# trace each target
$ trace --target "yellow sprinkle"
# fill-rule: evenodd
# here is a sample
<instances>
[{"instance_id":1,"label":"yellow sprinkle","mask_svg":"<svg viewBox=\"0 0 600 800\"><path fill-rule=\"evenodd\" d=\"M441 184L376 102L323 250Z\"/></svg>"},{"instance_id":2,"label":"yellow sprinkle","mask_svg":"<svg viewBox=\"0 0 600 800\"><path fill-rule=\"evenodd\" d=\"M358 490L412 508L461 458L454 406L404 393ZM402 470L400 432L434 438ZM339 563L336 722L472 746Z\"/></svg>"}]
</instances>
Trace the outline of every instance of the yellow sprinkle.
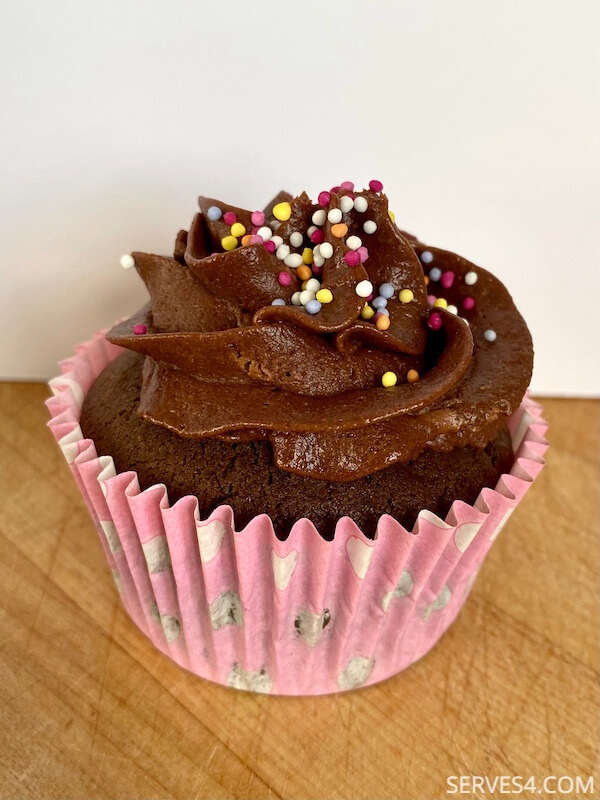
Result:
<instances>
[{"instance_id":1,"label":"yellow sprinkle","mask_svg":"<svg viewBox=\"0 0 600 800\"><path fill-rule=\"evenodd\" d=\"M323 304L327 304L333 301L333 296L332 292L329 289L325 288L319 290L316 294L316 299Z\"/></svg>"},{"instance_id":2,"label":"yellow sprinkle","mask_svg":"<svg viewBox=\"0 0 600 800\"><path fill-rule=\"evenodd\" d=\"M399 294L399 298L402 303L407 303L411 302L414 298L414 294L412 290L408 289L402 289Z\"/></svg>"},{"instance_id":3,"label":"yellow sprinkle","mask_svg":"<svg viewBox=\"0 0 600 800\"><path fill-rule=\"evenodd\" d=\"M434 303L435 308L436 307L447 308L448 304L447 300L443 298L437 298Z\"/></svg>"},{"instance_id":4,"label":"yellow sprinkle","mask_svg":"<svg viewBox=\"0 0 600 800\"><path fill-rule=\"evenodd\" d=\"M246 227L242 223L236 222L231 227L231 234L236 237L243 237L246 232Z\"/></svg>"},{"instance_id":5,"label":"yellow sprinkle","mask_svg":"<svg viewBox=\"0 0 600 800\"><path fill-rule=\"evenodd\" d=\"M387 388L391 387L396 385L398 379L396 373L391 371L387 371L389 372L384 373L381 379L382 385Z\"/></svg>"},{"instance_id":6,"label":"yellow sprinkle","mask_svg":"<svg viewBox=\"0 0 600 800\"><path fill-rule=\"evenodd\" d=\"M391 221L395 223L395 215L393 211L388 210L388 214L391 220Z\"/></svg>"},{"instance_id":7,"label":"yellow sprinkle","mask_svg":"<svg viewBox=\"0 0 600 800\"><path fill-rule=\"evenodd\" d=\"M228 235L221 239L221 244L224 250L230 251L236 248L238 244L238 241L236 237L231 235Z\"/></svg>"},{"instance_id":8,"label":"yellow sprinkle","mask_svg":"<svg viewBox=\"0 0 600 800\"><path fill-rule=\"evenodd\" d=\"M290 219L291 213L291 206L289 202L281 202L274 206L273 211L273 216L280 221L286 221Z\"/></svg>"},{"instance_id":9,"label":"yellow sprinkle","mask_svg":"<svg viewBox=\"0 0 600 800\"><path fill-rule=\"evenodd\" d=\"M313 263L313 250L307 246L303 251L302 257L304 264L309 265Z\"/></svg>"},{"instance_id":10,"label":"yellow sprinkle","mask_svg":"<svg viewBox=\"0 0 600 800\"><path fill-rule=\"evenodd\" d=\"M306 290L306 285L308 281L308 279L302 282L301 287L302 291Z\"/></svg>"},{"instance_id":11,"label":"yellow sprinkle","mask_svg":"<svg viewBox=\"0 0 600 800\"><path fill-rule=\"evenodd\" d=\"M368 320L372 318L376 314L372 307L369 306L368 303L365 303L361 311L360 315L363 319Z\"/></svg>"},{"instance_id":12,"label":"yellow sprinkle","mask_svg":"<svg viewBox=\"0 0 600 800\"><path fill-rule=\"evenodd\" d=\"M407 374L407 380L410 384L419 380L419 374L416 370L412 369L410 369Z\"/></svg>"}]
</instances>

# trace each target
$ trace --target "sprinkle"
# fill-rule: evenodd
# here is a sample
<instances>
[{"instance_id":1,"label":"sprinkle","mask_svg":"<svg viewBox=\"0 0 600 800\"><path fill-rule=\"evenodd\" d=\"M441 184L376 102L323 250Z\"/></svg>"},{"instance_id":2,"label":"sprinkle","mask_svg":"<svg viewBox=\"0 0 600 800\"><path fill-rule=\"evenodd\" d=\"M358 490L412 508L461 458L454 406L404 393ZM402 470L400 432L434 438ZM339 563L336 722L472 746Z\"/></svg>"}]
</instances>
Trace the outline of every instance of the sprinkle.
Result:
<instances>
[{"instance_id":1,"label":"sprinkle","mask_svg":"<svg viewBox=\"0 0 600 800\"><path fill-rule=\"evenodd\" d=\"M418 371L414 369L410 369L407 373L407 380L409 383L413 383L419 380L419 375Z\"/></svg>"},{"instance_id":2,"label":"sprinkle","mask_svg":"<svg viewBox=\"0 0 600 800\"><path fill-rule=\"evenodd\" d=\"M381 181L374 179L369 182L369 187L371 191L376 192L381 192L383 189L383 185Z\"/></svg>"},{"instance_id":3,"label":"sprinkle","mask_svg":"<svg viewBox=\"0 0 600 800\"><path fill-rule=\"evenodd\" d=\"M297 253L291 253L284 258L284 264L292 268L297 268L303 264L302 256Z\"/></svg>"},{"instance_id":4,"label":"sprinkle","mask_svg":"<svg viewBox=\"0 0 600 800\"><path fill-rule=\"evenodd\" d=\"M387 371L389 372L384 373L381 379L381 383L385 388L389 388L395 386L398 379L396 374L392 371Z\"/></svg>"},{"instance_id":5,"label":"sprinkle","mask_svg":"<svg viewBox=\"0 0 600 800\"><path fill-rule=\"evenodd\" d=\"M377 329L383 331L389 329L391 323L389 317L381 312L376 313L375 316L374 321Z\"/></svg>"},{"instance_id":6,"label":"sprinkle","mask_svg":"<svg viewBox=\"0 0 600 800\"><path fill-rule=\"evenodd\" d=\"M281 298L275 298L271 303L272 306L285 306L286 304L285 300Z\"/></svg>"},{"instance_id":7,"label":"sprinkle","mask_svg":"<svg viewBox=\"0 0 600 800\"><path fill-rule=\"evenodd\" d=\"M241 223L235 222L231 227L231 234L238 238L243 236L246 232L246 227Z\"/></svg>"},{"instance_id":8,"label":"sprinkle","mask_svg":"<svg viewBox=\"0 0 600 800\"><path fill-rule=\"evenodd\" d=\"M473 271L470 271L465 274L464 278L464 282L469 286L473 285L477 282L478 278L478 277L477 273Z\"/></svg>"},{"instance_id":9,"label":"sprinkle","mask_svg":"<svg viewBox=\"0 0 600 800\"><path fill-rule=\"evenodd\" d=\"M278 275L278 281L280 285L285 286L290 286L292 282L292 278L290 274L282 270Z\"/></svg>"},{"instance_id":10,"label":"sprinkle","mask_svg":"<svg viewBox=\"0 0 600 800\"><path fill-rule=\"evenodd\" d=\"M358 213L363 213L367 210L368 206L368 202L366 198L362 196L360 196L354 199L354 208Z\"/></svg>"},{"instance_id":11,"label":"sprinkle","mask_svg":"<svg viewBox=\"0 0 600 800\"><path fill-rule=\"evenodd\" d=\"M264 241L263 244L266 250L271 254L275 253L276 249L276 244L272 241Z\"/></svg>"},{"instance_id":12,"label":"sprinkle","mask_svg":"<svg viewBox=\"0 0 600 800\"><path fill-rule=\"evenodd\" d=\"M379 292L380 296L386 299L391 299L394 294L394 286L390 283L383 283L379 288Z\"/></svg>"},{"instance_id":13,"label":"sprinkle","mask_svg":"<svg viewBox=\"0 0 600 800\"><path fill-rule=\"evenodd\" d=\"M439 281L442 275L441 270L436 267L432 267L429 272L429 276L430 280L435 282Z\"/></svg>"},{"instance_id":14,"label":"sprinkle","mask_svg":"<svg viewBox=\"0 0 600 800\"><path fill-rule=\"evenodd\" d=\"M230 251L236 248L238 244L238 241L236 237L231 235L227 235L221 239L221 245L225 251Z\"/></svg>"},{"instance_id":15,"label":"sprinkle","mask_svg":"<svg viewBox=\"0 0 600 800\"><path fill-rule=\"evenodd\" d=\"M427 296L428 304L432 306L433 306L436 300L436 296L434 295L429 295Z\"/></svg>"},{"instance_id":16,"label":"sprinkle","mask_svg":"<svg viewBox=\"0 0 600 800\"><path fill-rule=\"evenodd\" d=\"M277 248L276 253L278 259L282 260L286 258L291 252L289 246L284 244L280 244Z\"/></svg>"},{"instance_id":17,"label":"sprinkle","mask_svg":"<svg viewBox=\"0 0 600 800\"><path fill-rule=\"evenodd\" d=\"M318 313L321 309L321 303L316 299L311 299L306 303L305 308L308 313L313 314Z\"/></svg>"},{"instance_id":18,"label":"sprinkle","mask_svg":"<svg viewBox=\"0 0 600 800\"><path fill-rule=\"evenodd\" d=\"M442 286L447 289L451 287L454 281L455 275L453 271L447 271L442 274L441 279Z\"/></svg>"},{"instance_id":19,"label":"sprinkle","mask_svg":"<svg viewBox=\"0 0 600 800\"><path fill-rule=\"evenodd\" d=\"M120 260L120 264L123 269L130 269L135 266L135 262L133 258L130 254L124 254Z\"/></svg>"},{"instance_id":20,"label":"sprinkle","mask_svg":"<svg viewBox=\"0 0 600 800\"><path fill-rule=\"evenodd\" d=\"M363 225L363 229L365 233L369 234L373 234L377 229L377 225L375 221L373 220L367 220Z\"/></svg>"},{"instance_id":21,"label":"sprinkle","mask_svg":"<svg viewBox=\"0 0 600 800\"><path fill-rule=\"evenodd\" d=\"M404 304L410 303L414 298L414 294L412 290L408 289L402 289L399 294L399 300Z\"/></svg>"},{"instance_id":22,"label":"sprinkle","mask_svg":"<svg viewBox=\"0 0 600 800\"><path fill-rule=\"evenodd\" d=\"M388 210L388 215L392 222L395 223L395 215L393 211Z\"/></svg>"},{"instance_id":23,"label":"sprinkle","mask_svg":"<svg viewBox=\"0 0 600 800\"><path fill-rule=\"evenodd\" d=\"M314 278L310 278L306 283L305 289L312 292L316 294L316 293L320 288L320 282Z\"/></svg>"},{"instance_id":24,"label":"sprinkle","mask_svg":"<svg viewBox=\"0 0 600 800\"><path fill-rule=\"evenodd\" d=\"M484 336L485 340L491 343L495 341L497 337L497 335L495 331L491 329L489 329L485 331Z\"/></svg>"},{"instance_id":25,"label":"sprinkle","mask_svg":"<svg viewBox=\"0 0 600 800\"><path fill-rule=\"evenodd\" d=\"M360 254L356 251L347 251L344 256L344 260L347 265L352 267L360 265Z\"/></svg>"},{"instance_id":26,"label":"sprinkle","mask_svg":"<svg viewBox=\"0 0 600 800\"><path fill-rule=\"evenodd\" d=\"M366 303L365 303L360 313L361 317L366 320L370 320L375 314L375 311Z\"/></svg>"},{"instance_id":27,"label":"sprinkle","mask_svg":"<svg viewBox=\"0 0 600 800\"><path fill-rule=\"evenodd\" d=\"M226 212L223 216L223 221L228 225L233 225L237 220L236 214L233 212Z\"/></svg>"},{"instance_id":28,"label":"sprinkle","mask_svg":"<svg viewBox=\"0 0 600 800\"><path fill-rule=\"evenodd\" d=\"M426 250L421 253L420 258L421 262L425 264L430 264L433 260L433 255L430 250Z\"/></svg>"},{"instance_id":29,"label":"sprinkle","mask_svg":"<svg viewBox=\"0 0 600 800\"><path fill-rule=\"evenodd\" d=\"M251 235L250 238L250 244L258 244L263 243L262 237L261 237L257 235Z\"/></svg>"},{"instance_id":30,"label":"sprinkle","mask_svg":"<svg viewBox=\"0 0 600 800\"><path fill-rule=\"evenodd\" d=\"M343 196L340 200L340 208L343 213L348 213L353 209L354 205L354 199L349 196Z\"/></svg>"},{"instance_id":31,"label":"sprinkle","mask_svg":"<svg viewBox=\"0 0 600 800\"><path fill-rule=\"evenodd\" d=\"M322 206L327 206L329 203L331 199L331 195L329 192L325 191L321 191L318 196L318 204Z\"/></svg>"},{"instance_id":32,"label":"sprinkle","mask_svg":"<svg viewBox=\"0 0 600 800\"><path fill-rule=\"evenodd\" d=\"M301 292L299 297L301 305L305 306L310 300L315 299L315 293L306 289Z\"/></svg>"},{"instance_id":33,"label":"sprinkle","mask_svg":"<svg viewBox=\"0 0 600 800\"><path fill-rule=\"evenodd\" d=\"M323 304L329 304L333 299L333 294L330 289L324 288L316 292L316 300Z\"/></svg>"},{"instance_id":34,"label":"sprinkle","mask_svg":"<svg viewBox=\"0 0 600 800\"><path fill-rule=\"evenodd\" d=\"M424 276L424 283L426 287L429 285L430 280L428 276Z\"/></svg>"},{"instance_id":35,"label":"sprinkle","mask_svg":"<svg viewBox=\"0 0 600 800\"><path fill-rule=\"evenodd\" d=\"M333 236L340 239L344 237L348 232L348 226L344 223L338 223L333 225L332 224L331 232Z\"/></svg>"},{"instance_id":36,"label":"sprinkle","mask_svg":"<svg viewBox=\"0 0 600 800\"><path fill-rule=\"evenodd\" d=\"M303 243L304 239L303 234L297 231L293 231L290 236L290 244L295 247L300 247Z\"/></svg>"},{"instance_id":37,"label":"sprinkle","mask_svg":"<svg viewBox=\"0 0 600 800\"><path fill-rule=\"evenodd\" d=\"M349 250L357 251L362 245L361 239L357 236L352 235L348 237L346 241L346 245L351 249Z\"/></svg>"},{"instance_id":38,"label":"sprinkle","mask_svg":"<svg viewBox=\"0 0 600 800\"><path fill-rule=\"evenodd\" d=\"M271 239L274 243L277 249L282 243L283 245L283 238L279 236L273 235Z\"/></svg>"},{"instance_id":39,"label":"sprinkle","mask_svg":"<svg viewBox=\"0 0 600 800\"><path fill-rule=\"evenodd\" d=\"M473 309L475 305L475 301L473 297L465 297L462 303L462 307L466 310L471 310Z\"/></svg>"},{"instance_id":40,"label":"sprinkle","mask_svg":"<svg viewBox=\"0 0 600 800\"><path fill-rule=\"evenodd\" d=\"M324 231L320 229L316 228L310 235L311 242L314 244L321 244L324 240Z\"/></svg>"},{"instance_id":41,"label":"sprinkle","mask_svg":"<svg viewBox=\"0 0 600 800\"><path fill-rule=\"evenodd\" d=\"M380 315L385 315L383 316L389 317L389 310L386 308L379 308L376 313Z\"/></svg>"},{"instance_id":42,"label":"sprinkle","mask_svg":"<svg viewBox=\"0 0 600 800\"><path fill-rule=\"evenodd\" d=\"M252 242L252 235L248 234L247 234L242 237L241 242L242 246L247 246L251 244ZM261 237L257 237L261 241L262 243L262 239Z\"/></svg>"},{"instance_id":43,"label":"sprinkle","mask_svg":"<svg viewBox=\"0 0 600 800\"><path fill-rule=\"evenodd\" d=\"M219 220L222 216L222 211L219 207L215 206L210 206L207 211L207 216L209 220L214 221Z\"/></svg>"},{"instance_id":44,"label":"sprinkle","mask_svg":"<svg viewBox=\"0 0 600 800\"><path fill-rule=\"evenodd\" d=\"M350 192L354 191L354 183L350 181L345 181L341 183L339 188Z\"/></svg>"},{"instance_id":45,"label":"sprinkle","mask_svg":"<svg viewBox=\"0 0 600 800\"><path fill-rule=\"evenodd\" d=\"M442 319L441 315L437 312L432 312L429 316L427 324L428 324L429 328L435 331L441 329L442 325Z\"/></svg>"},{"instance_id":46,"label":"sprinkle","mask_svg":"<svg viewBox=\"0 0 600 800\"><path fill-rule=\"evenodd\" d=\"M360 297L368 297L373 291L373 285L370 281L366 280L362 280L357 284L355 288L356 294Z\"/></svg>"},{"instance_id":47,"label":"sprinkle","mask_svg":"<svg viewBox=\"0 0 600 800\"><path fill-rule=\"evenodd\" d=\"M385 308L387 305L387 299L381 296L381 295L379 296L374 298L372 302L372 306L377 309Z\"/></svg>"},{"instance_id":48,"label":"sprinkle","mask_svg":"<svg viewBox=\"0 0 600 800\"><path fill-rule=\"evenodd\" d=\"M454 315L458 315L458 309L455 305L451 304L447 306L446 310L450 313Z\"/></svg>"},{"instance_id":49,"label":"sprinkle","mask_svg":"<svg viewBox=\"0 0 600 800\"><path fill-rule=\"evenodd\" d=\"M316 267L320 268L324 265L325 261L324 257L320 254L320 247L318 244L313 251L313 263L312 267L314 272Z\"/></svg>"},{"instance_id":50,"label":"sprinkle","mask_svg":"<svg viewBox=\"0 0 600 800\"><path fill-rule=\"evenodd\" d=\"M312 236L313 232L317 230L316 226L312 225L310 226L309 226L307 230L307 234L309 238Z\"/></svg>"},{"instance_id":51,"label":"sprinkle","mask_svg":"<svg viewBox=\"0 0 600 800\"><path fill-rule=\"evenodd\" d=\"M434 302L434 306L436 307L440 307L446 309L448 308L448 303L446 299L444 298L437 298Z\"/></svg>"},{"instance_id":52,"label":"sprinkle","mask_svg":"<svg viewBox=\"0 0 600 800\"><path fill-rule=\"evenodd\" d=\"M313 274L317 276L321 275L323 270L323 266L321 265L313 264L312 267Z\"/></svg>"},{"instance_id":53,"label":"sprinkle","mask_svg":"<svg viewBox=\"0 0 600 800\"><path fill-rule=\"evenodd\" d=\"M360 246L357 251L359 255L361 263L365 262L368 259L369 255L368 249L364 246Z\"/></svg>"},{"instance_id":54,"label":"sprinkle","mask_svg":"<svg viewBox=\"0 0 600 800\"><path fill-rule=\"evenodd\" d=\"M297 268L296 274L298 278L302 281L308 280L312 275L312 270L307 266L303 264Z\"/></svg>"},{"instance_id":55,"label":"sprinkle","mask_svg":"<svg viewBox=\"0 0 600 800\"><path fill-rule=\"evenodd\" d=\"M293 305L300 306L301 304L301 292L297 291L292 294L291 301Z\"/></svg>"},{"instance_id":56,"label":"sprinkle","mask_svg":"<svg viewBox=\"0 0 600 800\"><path fill-rule=\"evenodd\" d=\"M333 246L328 242L323 242L320 246L320 251L319 249L320 254L324 259L328 259L332 257L333 253Z\"/></svg>"},{"instance_id":57,"label":"sprinkle","mask_svg":"<svg viewBox=\"0 0 600 800\"><path fill-rule=\"evenodd\" d=\"M286 221L290 219L291 213L291 206L289 202L285 201L275 205L273 209L273 215L277 220L282 221Z\"/></svg>"},{"instance_id":58,"label":"sprinkle","mask_svg":"<svg viewBox=\"0 0 600 800\"><path fill-rule=\"evenodd\" d=\"M143 324L137 324L133 327L133 331L134 335L142 335L146 333L147 333L147 326Z\"/></svg>"},{"instance_id":59,"label":"sprinkle","mask_svg":"<svg viewBox=\"0 0 600 800\"><path fill-rule=\"evenodd\" d=\"M253 225L259 227L264 225L265 220L265 216L264 212L258 210L251 213L251 221Z\"/></svg>"},{"instance_id":60,"label":"sprinkle","mask_svg":"<svg viewBox=\"0 0 600 800\"><path fill-rule=\"evenodd\" d=\"M338 193L341 187L338 185L331 187L331 193L334 194Z\"/></svg>"},{"instance_id":61,"label":"sprinkle","mask_svg":"<svg viewBox=\"0 0 600 800\"><path fill-rule=\"evenodd\" d=\"M305 265L309 265L313 263L313 250L309 247L304 247L302 254L302 260Z\"/></svg>"},{"instance_id":62,"label":"sprinkle","mask_svg":"<svg viewBox=\"0 0 600 800\"><path fill-rule=\"evenodd\" d=\"M256 233L265 241L269 240L273 237L272 230L267 226L259 227Z\"/></svg>"},{"instance_id":63,"label":"sprinkle","mask_svg":"<svg viewBox=\"0 0 600 800\"><path fill-rule=\"evenodd\" d=\"M327 218L326 210L320 209L313 213L312 218L312 222L317 226L323 226Z\"/></svg>"},{"instance_id":64,"label":"sprinkle","mask_svg":"<svg viewBox=\"0 0 600 800\"><path fill-rule=\"evenodd\" d=\"M342 218L342 213L339 208L335 208L328 211L327 218L330 223L335 224L341 222Z\"/></svg>"}]
</instances>

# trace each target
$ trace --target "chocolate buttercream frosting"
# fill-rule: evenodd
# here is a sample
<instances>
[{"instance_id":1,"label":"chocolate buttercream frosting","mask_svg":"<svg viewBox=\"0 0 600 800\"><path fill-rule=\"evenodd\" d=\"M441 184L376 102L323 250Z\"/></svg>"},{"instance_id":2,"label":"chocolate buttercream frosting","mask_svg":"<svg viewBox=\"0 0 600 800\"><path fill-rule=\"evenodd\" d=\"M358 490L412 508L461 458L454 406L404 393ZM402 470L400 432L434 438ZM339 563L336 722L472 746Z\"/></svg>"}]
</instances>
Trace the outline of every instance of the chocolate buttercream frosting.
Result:
<instances>
[{"instance_id":1,"label":"chocolate buttercream frosting","mask_svg":"<svg viewBox=\"0 0 600 800\"><path fill-rule=\"evenodd\" d=\"M134 316L114 327L106 336L111 342L145 355L139 415L184 437L224 439L230 441L269 439L278 468L331 481L353 481L399 461L409 461L427 449L448 451L458 446L483 447L499 433L520 402L531 377L533 350L529 331L503 284L487 271L450 252L425 245L397 228L377 181L370 189L357 192L349 182L321 194L315 203L304 193L295 198L282 191L263 211L250 212L203 196L189 231L178 233L173 257L133 252L133 261L150 294L150 303Z\"/></svg>"}]
</instances>

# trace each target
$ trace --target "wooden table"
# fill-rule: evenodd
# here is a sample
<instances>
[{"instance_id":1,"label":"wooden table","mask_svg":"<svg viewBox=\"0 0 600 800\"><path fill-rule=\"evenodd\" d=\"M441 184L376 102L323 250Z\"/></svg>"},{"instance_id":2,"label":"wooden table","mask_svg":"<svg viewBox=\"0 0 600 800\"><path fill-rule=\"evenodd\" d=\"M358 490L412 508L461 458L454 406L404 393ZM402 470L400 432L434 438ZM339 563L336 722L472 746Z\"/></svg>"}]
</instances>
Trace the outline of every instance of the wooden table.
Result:
<instances>
[{"instance_id":1,"label":"wooden table","mask_svg":"<svg viewBox=\"0 0 600 800\"><path fill-rule=\"evenodd\" d=\"M46 427L45 385L0 383L0 772L0 798L388 798L428 800L449 797L553 796L545 793L500 794L475 785L474 792L447 794L458 785L450 776L534 777L539 788L546 776L594 779L594 790L563 791L554 797L597 797L598 693L598 401L544 400L551 442L547 468L493 547L460 618L433 651L410 669L381 685L337 696L301 700L262 696L220 688L187 674L156 652L123 612L90 520L61 455Z\"/></svg>"}]
</instances>

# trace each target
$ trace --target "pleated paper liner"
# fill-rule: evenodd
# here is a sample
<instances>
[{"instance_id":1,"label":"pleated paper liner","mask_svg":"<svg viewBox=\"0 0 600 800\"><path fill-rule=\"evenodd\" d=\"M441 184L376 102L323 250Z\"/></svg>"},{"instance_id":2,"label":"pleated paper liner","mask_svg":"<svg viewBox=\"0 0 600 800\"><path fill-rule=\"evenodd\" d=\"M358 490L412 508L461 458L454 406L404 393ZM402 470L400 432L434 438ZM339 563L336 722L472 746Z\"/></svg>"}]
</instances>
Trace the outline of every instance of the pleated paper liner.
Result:
<instances>
[{"instance_id":1,"label":"pleated paper liner","mask_svg":"<svg viewBox=\"0 0 600 800\"><path fill-rule=\"evenodd\" d=\"M488 549L542 468L547 445L540 407L527 396L509 423L516 457L511 473L502 476L495 489L483 489L473 507L457 500L444 520L423 509L411 533L388 515L380 517L375 540L368 540L350 518L340 518L333 541L324 541L307 518L295 523L286 542L276 539L269 516L259 514L241 531L236 531L233 511L224 505L202 520L196 498L188 495L171 506L163 484L140 491L136 472L116 473L112 457L97 454L93 440L83 438L79 423L82 400L97 376L120 352L100 331L93 340L77 347L74 356L61 363L62 375L49 382L55 396L46 401L52 418L48 425L60 445L94 521L125 608L137 626L166 655L186 669L206 679L240 689L284 695L315 695L342 691L382 681L412 664L433 646L459 613Z\"/></svg>"}]
</instances>

